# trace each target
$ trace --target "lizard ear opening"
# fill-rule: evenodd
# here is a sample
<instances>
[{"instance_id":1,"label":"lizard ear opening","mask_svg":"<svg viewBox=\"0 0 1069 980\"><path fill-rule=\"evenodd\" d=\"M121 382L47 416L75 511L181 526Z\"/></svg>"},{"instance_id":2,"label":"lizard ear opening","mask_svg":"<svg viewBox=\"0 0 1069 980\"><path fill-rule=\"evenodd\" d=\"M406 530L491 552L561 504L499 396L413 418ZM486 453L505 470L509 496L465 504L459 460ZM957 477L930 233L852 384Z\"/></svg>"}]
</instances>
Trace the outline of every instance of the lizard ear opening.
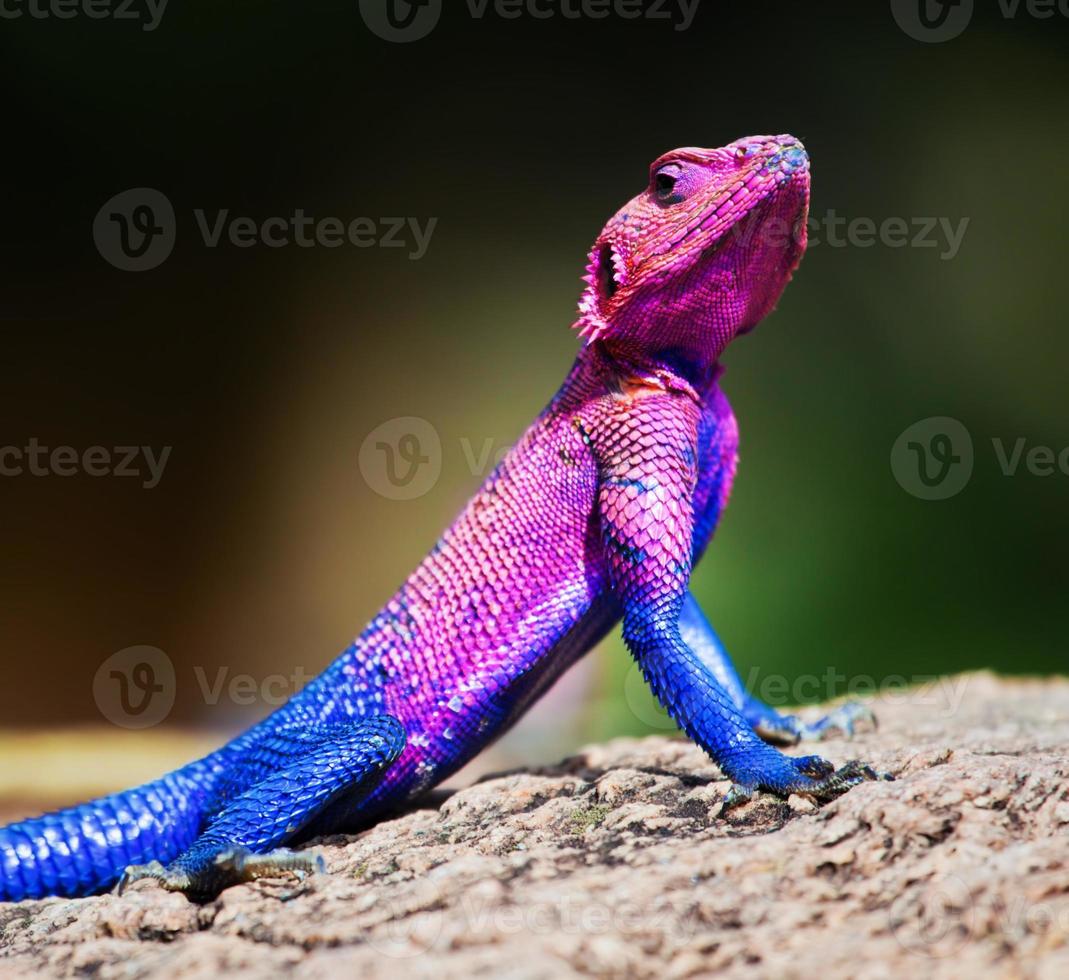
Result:
<instances>
[{"instance_id":1,"label":"lizard ear opening","mask_svg":"<svg viewBox=\"0 0 1069 980\"><path fill-rule=\"evenodd\" d=\"M597 271L597 279L598 299L603 302L610 300L617 291L618 285L616 276L615 259L612 247L609 243L605 243L598 254Z\"/></svg>"},{"instance_id":2,"label":"lizard ear opening","mask_svg":"<svg viewBox=\"0 0 1069 980\"><path fill-rule=\"evenodd\" d=\"M589 255L586 273L583 278L586 286L579 303L579 318L573 326L589 341L597 340L608 328L605 313L606 304L616 295L623 280L617 265L618 259L610 242L595 246Z\"/></svg>"}]
</instances>

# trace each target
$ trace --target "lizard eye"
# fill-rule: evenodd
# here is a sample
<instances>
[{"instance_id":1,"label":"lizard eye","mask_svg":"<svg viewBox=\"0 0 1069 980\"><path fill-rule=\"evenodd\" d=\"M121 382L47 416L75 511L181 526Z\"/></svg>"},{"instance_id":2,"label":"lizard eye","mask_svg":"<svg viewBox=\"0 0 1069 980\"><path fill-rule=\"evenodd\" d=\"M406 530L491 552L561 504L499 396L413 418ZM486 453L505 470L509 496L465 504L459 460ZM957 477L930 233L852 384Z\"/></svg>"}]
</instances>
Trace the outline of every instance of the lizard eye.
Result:
<instances>
[{"instance_id":1,"label":"lizard eye","mask_svg":"<svg viewBox=\"0 0 1069 980\"><path fill-rule=\"evenodd\" d=\"M670 163L660 167L653 173L651 183L651 191L656 200L664 204L673 204L683 200L683 195L680 191L679 184L683 169L678 164Z\"/></svg>"}]
</instances>

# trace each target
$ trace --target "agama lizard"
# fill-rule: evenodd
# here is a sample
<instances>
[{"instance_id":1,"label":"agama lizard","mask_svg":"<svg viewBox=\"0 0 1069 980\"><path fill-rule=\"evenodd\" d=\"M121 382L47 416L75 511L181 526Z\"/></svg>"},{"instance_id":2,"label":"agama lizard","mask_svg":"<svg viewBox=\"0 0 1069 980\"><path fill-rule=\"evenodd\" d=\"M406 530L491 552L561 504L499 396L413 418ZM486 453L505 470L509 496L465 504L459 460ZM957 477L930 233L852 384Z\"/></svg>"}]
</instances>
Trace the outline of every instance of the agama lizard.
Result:
<instances>
[{"instance_id":1,"label":"agama lizard","mask_svg":"<svg viewBox=\"0 0 1069 980\"><path fill-rule=\"evenodd\" d=\"M315 855L283 846L371 819L433 788L514 723L563 671L622 620L623 637L662 706L733 782L725 808L760 791L830 799L865 779L887 778L858 761L838 769L817 756L790 757L772 745L851 728L865 710L849 705L811 726L751 698L689 589L690 570L702 555L727 501L736 468L738 435L735 417L718 383L721 353L733 338L750 330L771 311L804 253L810 182L808 155L798 139L784 135L745 138L718 149L680 148L653 162L648 186L611 219L594 243L576 325L585 341L562 387L406 582L356 640L323 673L271 715L224 747L151 783L0 829L0 899L85 894L147 876L191 895L211 895L232 882L317 866Z\"/></svg>"}]
</instances>

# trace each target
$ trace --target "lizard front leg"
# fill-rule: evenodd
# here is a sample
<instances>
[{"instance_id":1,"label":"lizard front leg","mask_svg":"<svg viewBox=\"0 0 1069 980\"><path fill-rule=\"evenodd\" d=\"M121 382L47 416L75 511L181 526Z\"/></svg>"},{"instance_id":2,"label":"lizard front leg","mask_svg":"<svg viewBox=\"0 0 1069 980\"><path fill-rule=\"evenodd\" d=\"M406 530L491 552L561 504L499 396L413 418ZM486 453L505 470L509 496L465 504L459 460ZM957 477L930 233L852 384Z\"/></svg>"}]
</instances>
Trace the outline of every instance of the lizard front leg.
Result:
<instances>
[{"instance_id":1,"label":"lizard front leg","mask_svg":"<svg viewBox=\"0 0 1069 980\"><path fill-rule=\"evenodd\" d=\"M594 442L600 465L598 507L610 584L623 608L623 637L657 698L686 733L712 757L735 785L725 805L731 805L762 789L782 796L796 792L827 800L865 780L881 778L870 766L854 761L836 771L831 764L815 756L792 758L760 739L737 702L707 662L684 640L680 620L690 578L694 519L693 498L696 476L698 410L686 396L665 393L636 398L610 417Z\"/></svg>"}]
</instances>

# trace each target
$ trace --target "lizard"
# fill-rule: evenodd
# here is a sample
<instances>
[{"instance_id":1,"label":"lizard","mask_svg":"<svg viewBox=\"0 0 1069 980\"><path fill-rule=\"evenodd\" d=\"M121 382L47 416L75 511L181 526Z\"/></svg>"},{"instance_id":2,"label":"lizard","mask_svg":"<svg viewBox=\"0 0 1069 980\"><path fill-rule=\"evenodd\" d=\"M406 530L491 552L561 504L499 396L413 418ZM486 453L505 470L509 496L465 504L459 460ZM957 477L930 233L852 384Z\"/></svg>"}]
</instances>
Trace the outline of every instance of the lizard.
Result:
<instances>
[{"instance_id":1,"label":"lizard","mask_svg":"<svg viewBox=\"0 0 1069 980\"><path fill-rule=\"evenodd\" d=\"M778 747L836 732L848 734L872 713L852 702L809 725L750 696L690 589L691 571L704 553L731 493L738 457L738 425L720 383L722 351L771 312L805 252L811 164L803 144L790 135L748 137L714 149L683 147L654 160L646 187L610 219L592 246L576 322L581 346L561 388L399 590L346 650L290 700L222 748L142 786L0 828L0 899L86 895L148 877L192 897L212 896L231 884L289 870L301 874L324 868L320 856L288 846L377 819L438 785L513 724L559 675L621 622L624 641L661 705L731 781L721 813L763 791L829 801L862 781L893 778L856 759L838 768L818 756L790 756Z\"/></svg>"}]
</instances>

